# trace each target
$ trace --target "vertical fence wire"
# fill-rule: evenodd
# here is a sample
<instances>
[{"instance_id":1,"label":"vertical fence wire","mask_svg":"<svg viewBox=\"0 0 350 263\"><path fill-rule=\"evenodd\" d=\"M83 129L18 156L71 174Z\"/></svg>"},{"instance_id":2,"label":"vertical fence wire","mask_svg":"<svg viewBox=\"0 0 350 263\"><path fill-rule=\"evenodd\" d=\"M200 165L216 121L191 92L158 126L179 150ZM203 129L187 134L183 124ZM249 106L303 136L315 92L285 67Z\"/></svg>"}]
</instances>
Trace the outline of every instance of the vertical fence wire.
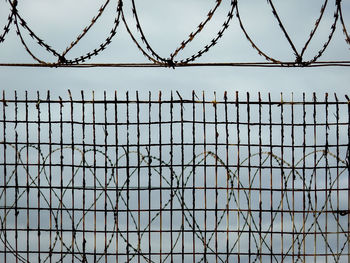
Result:
<instances>
[{"instance_id":1,"label":"vertical fence wire","mask_svg":"<svg viewBox=\"0 0 350 263\"><path fill-rule=\"evenodd\" d=\"M348 96L346 96L346 97L348 104L348 145L346 161L347 165L348 175L348 188L349 190L350 188L350 145L349 147L350 141L350 100ZM348 263L350 260L350 200L350 191L348 190L348 212L347 210L348 218L348 226L347 230L348 232L347 236L348 242Z\"/></svg>"},{"instance_id":2,"label":"vertical fence wire","mask_svg":"<svg viewBox=\"0 0 350 263\"><path fill-rule=\"evenodd\" d=\"M189 262L345 262L349 262L350 192L349 140L350 136L350 105L348 96L342 99L325 94L324 98L304 94L299 97L282 95L275 101L271 95L229 93L208 95L203 92L200 97L194 91L188 99L178 94L120 94L103 92L101 99L95 93L89 94L82 92L78 99L69 92L66 98L54 98L49 91L46 95L14 92L8 95L3 91L0 108L0 172L0 262Z\"/></svg>"}]
</instances>

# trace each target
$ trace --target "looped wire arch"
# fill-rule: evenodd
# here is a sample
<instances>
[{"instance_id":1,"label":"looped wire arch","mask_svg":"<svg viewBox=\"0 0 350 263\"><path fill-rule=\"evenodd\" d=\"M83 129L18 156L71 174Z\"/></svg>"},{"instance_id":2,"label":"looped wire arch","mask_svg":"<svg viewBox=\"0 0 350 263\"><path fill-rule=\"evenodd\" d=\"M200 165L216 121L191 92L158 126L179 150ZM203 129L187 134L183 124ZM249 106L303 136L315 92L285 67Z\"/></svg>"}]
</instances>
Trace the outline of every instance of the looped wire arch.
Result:
<instances>
[{"instance_id":1,"label":"looped wire arch","mask_svg":"<svg viewBox=\"0 0 350 263\"><path fill-rule=\"evenodd\" d=\"M111 0L106 0L103 4L99 9L96 15L92 18L90 22L82 31L70 45L61 53L51 46L44 40L41 38L33 31L25 20L20 14L18 10L18 0L8 0L12 10L11 14L15 16L14 22L16 26L17 35L18 35L24 47L34 60L38 61L41 64L76 64L84 61L91 58L91 57L96 56L108 46L111 42L116 33L117 28L119 24L122 2L122 0L118 0L116 8L117 11L113 26L108 36L105 41L100 44L98 48L96 48L89 52L79 57L71 59L66 59L66 56L72 48L76 46L85 36L100 18L105 11L107 7L111 2ZM55 63L48 63L40 59L31 51L23 37L20 27L24 28L28 32L30 37L40 46L57 58L58 61Z\"/></svg>"},{"instance_id":2,"label":"looped wire arch","mask_svg":"<svg viewBox=\"0 0 350 263\"><path fill-rule=\"evenodd\" d=\"M145 34L139 18L136 5L135 0L131 0L132 4L132 12L135 19L136 25L137 30L140 35L141 41L145 44L146 50L143 48L141 46L134 35L131 31L123 11L123 20L129 34L134 42L145 57L149 60L157 64L173 67L177 64L186 64L195 60L199 57L208 52L210 48L214 46L223 35L223 34L229 26L229 24L233 17L233 11L236 5L237 0L231 0L231 8L228 13L226 21L223 23L222 28L218 32L215 37L203 49L199 51L195 54L187 58L179 60L174 60L177 55L183 50L185 49L187 45L195 39L198 34L202 32L202 31L210 21L211 21L219 7L222 3L222 0L215 0L216 4L212 9L210 9L205 19L197 26L197 30L191 32L187 38L181 42L180 46L178 47L171 53L169 58L165 58L158 54L152 47ZM148 50L150 54L145 51Z\"/></svg>"},{"instance_id":3,"label":"looped wire arch","mask_svg":"<svg viewBox=\"0 0 350 263\"><path fill-rule=\"evenodd\" d=\"M276 8L272 1L273 0L267 0L272 10L272 13L278 24L281 30L288 42L295 55L295 64L306 66L317 61L321 57L328 46L332 38L335 31L338 18L339 8L341 0L335 0L337 8L334 14L334 19L332 24L330 28L331 29L327 40L317 54L312 59L307 61L303 60L303 56L315 34L317 30L324 15L328 2L328 0L325 0L321 7L319 16L316 20L308 38L303 47L301 52L298 51L293 41L289 35L280 17ZM287 64L279 60L268 55L257 46L248 33L242 21L239 11L238 5L237 3L236 14L239 21L240 26L245 36L255 50L268 61L278 64L285 65Z\"/></svg>"}]
</instances>

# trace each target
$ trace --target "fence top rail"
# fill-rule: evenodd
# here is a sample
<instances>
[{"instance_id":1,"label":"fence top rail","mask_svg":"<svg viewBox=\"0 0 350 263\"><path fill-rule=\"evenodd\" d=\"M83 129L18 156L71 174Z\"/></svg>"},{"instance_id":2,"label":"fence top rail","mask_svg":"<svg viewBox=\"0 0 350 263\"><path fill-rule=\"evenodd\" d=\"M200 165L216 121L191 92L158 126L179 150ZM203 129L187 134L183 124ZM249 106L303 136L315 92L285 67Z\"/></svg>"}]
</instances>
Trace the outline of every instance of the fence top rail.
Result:
<instances>
[{"instance_id":1,"label":"fence top rail","mask_svg":"<svg viewBox=\"0 0 350 263\"><path fill-rule=\"evenodd\" d=\"M124 92L124 98L120 98L120 93L115 92L113 100L110 98L106 99L106 92L104 92L104 99L99 98L95 100L95 92L91 92L92 98L85 99L83 90L81 98L73 98L70 91L68 91L69 99L63 99L60 97L55 99L51 99L50 90L44 98L38 91L36 98L28 98L28 94L26 91L26 99L18 98L17 90L10 94L3 91L0 102L5 104L10 103L61 104L69 104L73 103L78 104L147 104L192 104L196 103L203 104L211 104L215 105L220 104L240 104L244 105L248 104L253 105L296 105L322 105L326 103L330 105L339 104L350 104L350 99L348 95L344 95L344 99L339 99L335 92L333 98L327 93L325 93L322 99L313 92L312 99L308 98L306 100L306 94L302 93L303 100L299 97L294 101L294 94L292 93L286 96L282 93L280 94L281 100L271 100L271 94L267 93L267 98L262 98L261 93L258 93L258 98L251 98L250 93L246 93L245 98L239 95L240 93L236 92L234 99L228 97L229 92L225 91L221 99L217 96L215 91L212 97L210 94L208 99L205 92L203 92L201 98L193 91L192 95L192 99L183 99L181 95L177 92L176 99L171 91L170 96L162 96L162 92L158 92L158 100L151 97L153 93L149 93L148 99L139 99L139 93L135 92L136 98L129 99L129 92Z\"/></svg>"}]
</instances>

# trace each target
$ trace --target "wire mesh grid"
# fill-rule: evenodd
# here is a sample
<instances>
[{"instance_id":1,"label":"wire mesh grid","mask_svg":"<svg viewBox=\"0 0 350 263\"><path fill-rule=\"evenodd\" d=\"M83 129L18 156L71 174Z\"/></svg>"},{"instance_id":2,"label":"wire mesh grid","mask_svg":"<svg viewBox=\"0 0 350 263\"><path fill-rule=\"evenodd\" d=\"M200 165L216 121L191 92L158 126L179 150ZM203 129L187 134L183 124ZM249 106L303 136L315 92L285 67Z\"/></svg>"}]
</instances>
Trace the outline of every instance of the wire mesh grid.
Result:
<instances>
[{"instance_id":1,"label":"wire mesh grid","mask_svg":"<svg viewBox=\"0 0 350 263\"><path fill-rule=\"evenodd\" d=\"M161 93L144 96L140 99L138 94L113 94L96 100L94 95L81 93L81 97L51 98L50 94L7 94L3 92L0 104L0 172L0 261L7 262L260 262L349 262L349 229L350 217L349 166L350 106L348 97L339 99L336 95L319 98L304 95L297 100L290 96L277 101L259 94L253 100L249 94L227 93L220 97L193 93L192 98L184 99L178 93L163 97Z\"/></svg>"}]
</instances>

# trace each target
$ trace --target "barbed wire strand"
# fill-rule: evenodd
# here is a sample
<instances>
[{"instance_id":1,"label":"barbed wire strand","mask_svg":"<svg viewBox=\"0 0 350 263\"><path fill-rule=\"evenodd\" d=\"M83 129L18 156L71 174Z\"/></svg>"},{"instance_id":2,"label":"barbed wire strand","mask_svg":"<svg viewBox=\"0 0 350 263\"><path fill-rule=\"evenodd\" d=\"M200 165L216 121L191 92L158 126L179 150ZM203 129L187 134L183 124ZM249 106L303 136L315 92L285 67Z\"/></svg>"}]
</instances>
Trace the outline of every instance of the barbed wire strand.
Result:
<instances>
[{"instance_id":1,"label":"barbed wire strand","mask_svg":"<svg viewBox=\"0 0 350 263\"><path fill-rule=\"evenodd\" d=\"M87 34L91 30L106 11L108 6L111 6L111 1L107 0L100 6L96 14L89 23L69 46L61 53L51 46L44 40L37 35L20 14L17 0L9 0L10 14L8 15L6 24L3 32L0 36L0 43L3 43L11 28L11 24L14 24L18 36L26 52L40 64L10 63L0 63L2 67L20 66L43 67L62 67L73 64L78 67L104 67L108 66L119 67L147 67L151 66L160 67L172 67L170 68L189 66L249 66L264 67L267 65L259 62L243 63L236 62L228 63L192 63L198 58L209 51L223 37L224 33L228 28L233 18L234 9L236 9L236 15L239 25L247 40L256 51L268 61L281 67L349 66L346 64L335 61L330 61L330 63L314 64L323 54L327 48L335 33L338 20L340 21L345 40L350 45L350 38L345 25L342 9L342 0L335 0L336 9L333 16L334 18L327 39L318 52L311 60L304 60L303 56L308 49L310 43L314 37L324 16L329 1L325 0L321 6L320 13L307 39L300 52L297 49L292 39L289 35L272 0L267 1L278 24L280 29L284 35L292 49L296 57L295 61L291 62L279 60L268 55L259 48L248 33L243 23L238 6L239 0L231 0L230 7L227 17L221 28L213 39L199 51L193 55L179 60L175 60L179 53L185 49L206 27L213 18L222 4L222 0L215 0L215 6L210 9L202 22L198 25L196 30L189 34L171 54L169 58L165 58L159 55L156 50L152 47L143 30L137 9L135 0L131 0L131 11L135 19L137 32L140 34L140 38L146 49L143 48L134 35L131 30L123 9L123 4L126 0L118 0L117 5L117 11L114 18L114 24L107 38L96 48L84 55L71 59L65 58L69 53ZM155 65L147 65L147 63L115 63L105 64L97 63L85 64L85 61L97 56L110 45L120 25L120 17L131 39L144 56ZM57 62L51 63L39 58L31 49L28 45L24 37L20 27L27 31L30 38L34 40L38 45L57 58ZM167 33L172 33L168 28Z\"/></svg>"}]
</instances>

